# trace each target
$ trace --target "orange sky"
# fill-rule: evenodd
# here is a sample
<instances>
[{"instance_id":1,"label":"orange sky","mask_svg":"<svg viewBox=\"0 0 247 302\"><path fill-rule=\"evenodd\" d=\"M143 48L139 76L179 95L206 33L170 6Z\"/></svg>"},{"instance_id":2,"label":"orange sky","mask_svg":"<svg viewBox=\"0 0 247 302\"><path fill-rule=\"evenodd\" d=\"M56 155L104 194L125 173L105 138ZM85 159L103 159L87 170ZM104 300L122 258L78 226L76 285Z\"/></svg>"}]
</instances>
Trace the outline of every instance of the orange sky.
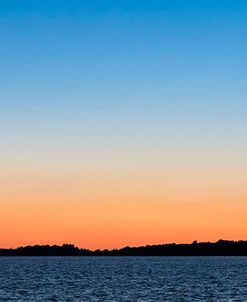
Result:
<instances>
[{"instance_id":1,"label":"orange sky","mask_svg":"<svg viewBox=\"0 0 247 302\"><path fill-rule=\"evenodd\" d=\"M13 247L30 244L52 244L73 243L78 246L92 249L101 248L117 248L128 245L133 246L171 242L190 242L194 240L202 241L224 239L247 239L246 203L247 197L244 180L244 171L237 169L226 170L206 167L171 169L171 165L167 165L167 169L156 167L137 170L133 168L109 169L108 174L99 170L90 175L81 173L79 169L70 175L65 173L59 176L45 171L35 171L30 168L20 168L5 174L5 180L2 176L1 198L0 241L0 247Z\"/></svg>"}]
</instances>

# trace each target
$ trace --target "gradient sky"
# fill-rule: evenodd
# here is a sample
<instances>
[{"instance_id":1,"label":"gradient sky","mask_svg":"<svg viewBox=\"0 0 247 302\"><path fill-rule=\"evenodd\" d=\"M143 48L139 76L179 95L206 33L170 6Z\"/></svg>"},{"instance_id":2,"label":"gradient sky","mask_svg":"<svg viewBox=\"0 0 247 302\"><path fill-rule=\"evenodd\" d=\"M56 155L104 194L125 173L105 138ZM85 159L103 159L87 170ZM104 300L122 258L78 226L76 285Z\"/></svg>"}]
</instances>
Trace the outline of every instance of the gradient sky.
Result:
<instances>
[{"instance_id":1,"label":"gradient sky","mask_svg":"<svg viewBox=\"0 0 247 302\"><path fill-rule=\"evenodd\" d=\"M239 0L82 0L0 0L0 7L0 247L9 247L40 243L59 244L67 242L93 249L171 242L190 242L194 240L247 239L247 138L247 2Z\"/></svg>"}]
</instances>

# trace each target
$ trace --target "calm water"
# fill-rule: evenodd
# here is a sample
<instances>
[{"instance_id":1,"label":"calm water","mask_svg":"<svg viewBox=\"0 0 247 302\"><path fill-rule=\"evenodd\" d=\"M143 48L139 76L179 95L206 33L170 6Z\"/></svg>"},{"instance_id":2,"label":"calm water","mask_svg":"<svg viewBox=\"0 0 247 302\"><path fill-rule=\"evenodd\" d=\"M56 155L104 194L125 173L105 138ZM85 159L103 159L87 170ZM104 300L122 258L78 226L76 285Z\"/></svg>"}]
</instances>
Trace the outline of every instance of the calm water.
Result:
<instances>
[{"instance_id":1,"label":"calm water","mask_svg":"<svg viewBox=\"0 0 247 302\"><path fill-rule=\"evenodd\" d=\"M190 302L197 301L247 301L247 257L137 257L70 257L66 258L58 257L30 257L16 258L0 258L0 301L105 301L186 301Z\"/></svg>"}]
</instances>

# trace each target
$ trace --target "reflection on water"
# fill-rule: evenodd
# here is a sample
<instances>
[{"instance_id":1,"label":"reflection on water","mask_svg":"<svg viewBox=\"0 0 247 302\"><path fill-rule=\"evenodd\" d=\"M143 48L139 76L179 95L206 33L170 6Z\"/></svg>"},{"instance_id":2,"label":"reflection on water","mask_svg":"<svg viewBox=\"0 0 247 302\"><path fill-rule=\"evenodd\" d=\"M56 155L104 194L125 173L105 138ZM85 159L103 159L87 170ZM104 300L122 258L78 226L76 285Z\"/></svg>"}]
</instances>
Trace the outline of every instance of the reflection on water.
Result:
<instances>
[{"instance_id":1,"label":"reflection on water","mask_svg":"<svg viewBox=\"0 0 247 302\"><path fill-rule=\"evenodd\" d=\"M199 301L247 301L247 258L243 257L66 257L12 257L8 258L2 257L0 261L0 301L87 301L176 301L184 301L188 302Z\"/></svg>"}]
</instances>

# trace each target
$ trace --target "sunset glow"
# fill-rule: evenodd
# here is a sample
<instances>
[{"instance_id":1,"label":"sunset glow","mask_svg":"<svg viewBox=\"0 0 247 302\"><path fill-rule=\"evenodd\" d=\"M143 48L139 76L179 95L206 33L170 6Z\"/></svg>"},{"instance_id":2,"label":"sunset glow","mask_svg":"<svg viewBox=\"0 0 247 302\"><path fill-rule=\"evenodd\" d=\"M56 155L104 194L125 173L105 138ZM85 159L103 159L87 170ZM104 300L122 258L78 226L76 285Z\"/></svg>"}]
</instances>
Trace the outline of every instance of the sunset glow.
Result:
<instances>
[{"instance_id":1,"label":"sunset glow","mask_svg":"<svg viewBox=\"0 0 247 302\"><path fill-rule=\"evenodd\" d=\"M114 248L171 242L214 241L220 239L247 240L247 148L246 95L247 46L246 31L247 4L243 1L218 1L216 6L213 1L185 1L187 5L164 1L136 1L79 1L67 1L42 1L8 1L2 1L0 14L1 34L0 149L0 247L14 247L26 245L72 243L80 247L94 249Z\"/></svg>"}]
</instances>

